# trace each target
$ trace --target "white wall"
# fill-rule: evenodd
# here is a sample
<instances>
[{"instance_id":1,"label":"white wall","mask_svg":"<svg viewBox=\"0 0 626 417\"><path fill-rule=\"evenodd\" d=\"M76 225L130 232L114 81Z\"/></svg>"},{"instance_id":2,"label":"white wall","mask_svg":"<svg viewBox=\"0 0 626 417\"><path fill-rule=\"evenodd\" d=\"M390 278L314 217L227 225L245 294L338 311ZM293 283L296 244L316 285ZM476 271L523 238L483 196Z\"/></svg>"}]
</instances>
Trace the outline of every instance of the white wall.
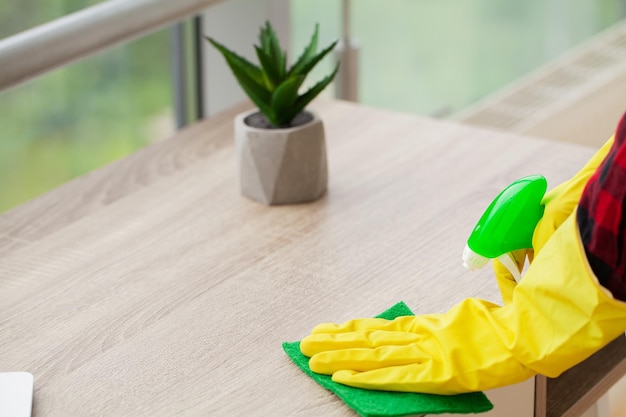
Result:
<instances>
[{"instance_id":1,"label":"white wall","mask_svg":"<svg viewBox=\"0 0 626 417\"><path fill-rule=\"evenodd\" d=\"M253 62L257 62L253 46L258 43L258 36L260 28L266 20L270 20L280 39L282 49L288 51L290 34L289 26L290 22L289 0L230 0L212 7L203 14L203 35L212 37L229 48ZM246 99L245 95L237 83L221 54L207 42L203 44L203 63L204 79L203 92L205 108L205 116L210 116Z\"/></svg>"}]
</instances>

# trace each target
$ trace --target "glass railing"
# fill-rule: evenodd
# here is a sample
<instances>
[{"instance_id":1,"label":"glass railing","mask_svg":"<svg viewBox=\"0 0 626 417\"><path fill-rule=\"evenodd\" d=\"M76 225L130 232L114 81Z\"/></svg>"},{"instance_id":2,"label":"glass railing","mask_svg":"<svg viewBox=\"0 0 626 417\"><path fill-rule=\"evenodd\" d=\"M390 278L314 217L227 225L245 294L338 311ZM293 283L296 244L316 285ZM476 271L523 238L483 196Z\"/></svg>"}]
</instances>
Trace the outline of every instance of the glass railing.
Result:
<instances>
[{"instance_id":1,"label":"glass railing","mask_svg":"<svg viewBox=\"0 0 626 417\"><path fill-rule=\"evenodd\" d=\"M49 2L25 0L20 2L3 2L0 11L0 38L77 10L84 19L59 19L55 34L69 42L51 40L50 36L40 36L36 42L26 36L14 44L25 48L0 48L0 95L0 185L0 211L6 210L68 180L134 151L154 140L171 134L175 128L174 115L183 100L172 99L172 84L170 40L166 29L69 65L76 59L174 22L216 3L208 13L230 3L244 14L254 2L255 9L290 6L290 35L287 43L293 59L308 41L315 23L320 23L320 44L327 44L344 34L346 17L341 14L347 0L233 0L226 2L207 0L56 0ZM586 1L534 0L523 2L503 2L498 0L444 1L407 0L351 1L349 21L351 39L358 48L358 97L362 103L376 107L442 117L452 115L566 51L622 18L625 9L621 0ZM211 100L234 99L232 92L204 86L204 101L210 93ZM311 83L328 73L334 63L328 58L310 75ZM25 74L36 76L59 64L66 67L22 84L18 78ZM3 55L22 58L1 61ZM228 72L218 73L218 77L233 77ZM216 72L207 80L215 83ZM85 39L80 39L80 31L86 31ZM238 28L218 21L220 26ZM333 95L333 86L324 93ZM112 24L119 17L120 25Z\"/></svg>"},{"instance_id":2,"label":"glass railing","mask_svg":"<svg viewBox=\"0 0 626 417\"><path fill-rule=\"evenodd\" d=\"M133 152L156 140L169 136L174 130L169 51L169 32L164 30L112 49L4 92L0 93L0 175L0 212L15 206L87 172Z\"/></svg>"},{"instance_id":3,"label":"glass railing","mask_svg":"<svg viewBox=\"0 0 626 417\"><path fill-rule=\"evenodd\" d=\"M55 0L48 2L25 0L21 2L4 2L0 8L1 33L0 46L0 155L0 213L65 182L137 150L152 142L170 135L175 129L174 115L182 117L174 108L174 102L180 107L186 104L181 99L173 100L173 90L179 93L178 84L172 83L172 69L180 70L180 66L172 65L173 50L181 50L181 45L173 46L170 29L156 30L179 21L219 1L215 0L111 0Z\"/></svg>"},{"instance_id":4,"label":"glass railing","mask_svg":"<svg viewBox=\"0 0 626 417\"><path fill-rule=\"evenodd\" d=\"M581 1L547 0L511 1L491 0L457 0L437 1L415 0L352 0L350 21L351 35L359 44L359 97L362 104L408 112L439 116L451 115L553 59L623 18L625 6L623 0ZM323 36L327 38L337 37L341 30L341 13L340 2L335 0L291 0L294 54L299 52L297 45L303 44L313 23L321 22ZM328 70L320 68L320 74Z\"/></svg>"}]
</instances>

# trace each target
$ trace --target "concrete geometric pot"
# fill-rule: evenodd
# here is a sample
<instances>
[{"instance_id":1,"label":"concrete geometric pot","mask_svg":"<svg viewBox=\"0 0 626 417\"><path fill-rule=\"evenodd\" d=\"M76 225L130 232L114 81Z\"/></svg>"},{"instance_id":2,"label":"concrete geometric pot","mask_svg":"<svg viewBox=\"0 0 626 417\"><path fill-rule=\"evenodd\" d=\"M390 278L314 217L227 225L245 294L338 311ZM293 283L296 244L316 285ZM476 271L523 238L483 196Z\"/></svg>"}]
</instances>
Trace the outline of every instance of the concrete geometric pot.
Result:
<instances>
[{"instance_id":1,"label":"concrete geometric pot","mask_svg":"<svg viewBox=\"0 0 626 417\"><path fill-rule=\"evenodd\" d=\"M235 119L235 134L241 194L267 205L290 204L314 201L323 195L327 187L328 178L325 139L323 123L317 114L307 110L310 121L296 127L266 129L251 126L245 122L258 113L258 109L238 115Z\"/></svg>"}]
</instances>

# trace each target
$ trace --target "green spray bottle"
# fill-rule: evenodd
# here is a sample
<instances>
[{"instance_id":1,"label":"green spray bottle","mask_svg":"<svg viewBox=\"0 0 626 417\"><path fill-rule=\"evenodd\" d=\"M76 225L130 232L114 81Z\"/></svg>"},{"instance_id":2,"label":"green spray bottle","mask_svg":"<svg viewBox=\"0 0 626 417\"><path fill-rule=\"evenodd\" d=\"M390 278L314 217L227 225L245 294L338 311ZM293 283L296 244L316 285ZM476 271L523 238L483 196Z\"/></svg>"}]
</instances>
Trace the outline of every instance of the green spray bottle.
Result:
<instances>
[{"instance_id":1,"label":"green spray bottle","mask_svg":"<svg viewBox=\"0 0 626 417\"><path fill-rule=\"evenodd\" d=\"M492 202L484 213L471 233L463 253L463 265L470 270L475 270L484 267L490 259L497 259L511 272L517 283L521 279L521 275L513 258L511 252L515 250L532 248L532 238L536 225L542 217L544 212L544 207L541 202L547 190L547 181L542 175L531 175L515 181L505 188Z\"/></svg>"}]
</instances>

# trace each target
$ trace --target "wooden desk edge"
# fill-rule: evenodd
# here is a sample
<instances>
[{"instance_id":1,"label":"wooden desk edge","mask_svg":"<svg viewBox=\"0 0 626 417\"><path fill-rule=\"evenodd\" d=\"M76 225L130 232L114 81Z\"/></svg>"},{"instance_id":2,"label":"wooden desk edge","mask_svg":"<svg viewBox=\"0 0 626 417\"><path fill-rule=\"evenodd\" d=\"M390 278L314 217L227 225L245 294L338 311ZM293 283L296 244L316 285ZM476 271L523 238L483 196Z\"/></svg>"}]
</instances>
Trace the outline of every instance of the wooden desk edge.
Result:
<instances>
[{"instance_id":1,"label":"wooden desk edge","mask_svg":"<svg viewBox=\"0 0 626 417\"><path fill-rule=\"evenodd\" d=\"M622 335L586 360L573 368L567 371L557 378L547 378L542 375L537 375L535 379L535 417L579 417L598 401L618 380L626 374L626 338Z\"/></svg>"}]
</instances>

